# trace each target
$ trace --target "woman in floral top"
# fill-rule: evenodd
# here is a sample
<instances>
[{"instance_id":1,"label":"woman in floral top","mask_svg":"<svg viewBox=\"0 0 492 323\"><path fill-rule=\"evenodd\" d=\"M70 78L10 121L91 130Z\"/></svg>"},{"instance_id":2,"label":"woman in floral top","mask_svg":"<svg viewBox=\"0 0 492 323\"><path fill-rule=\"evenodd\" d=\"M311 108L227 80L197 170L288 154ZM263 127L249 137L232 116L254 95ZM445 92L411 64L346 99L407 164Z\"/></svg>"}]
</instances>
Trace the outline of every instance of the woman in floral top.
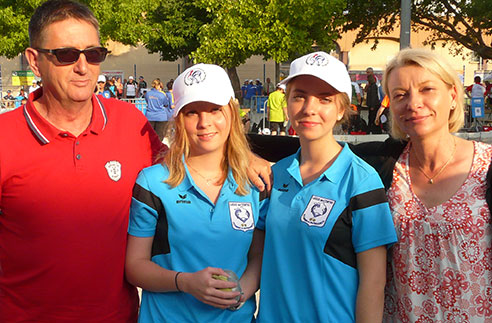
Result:
<instances>
[{"instance_id":1,"label":"woman in floral top","mask_svg":"<svg viewBox=\"0 0 492 323\"><path fill-rule=\"evenodd\" d=\"M452 134L462 127L464 118L463 105L463 89L455 71L440 57L429 51L420 49L408 49L400 52L389 64L385 72L385 92L389 95L392 118L392 135L397 138L408 140L392 171L392 181L387 193L399 239L390 252L390 265L385 303L385 322L492 322L492 267L490 213L486 198L486 177L492 157L492 147L488 144L464 140Z\"/></svg>"}]
</instances>

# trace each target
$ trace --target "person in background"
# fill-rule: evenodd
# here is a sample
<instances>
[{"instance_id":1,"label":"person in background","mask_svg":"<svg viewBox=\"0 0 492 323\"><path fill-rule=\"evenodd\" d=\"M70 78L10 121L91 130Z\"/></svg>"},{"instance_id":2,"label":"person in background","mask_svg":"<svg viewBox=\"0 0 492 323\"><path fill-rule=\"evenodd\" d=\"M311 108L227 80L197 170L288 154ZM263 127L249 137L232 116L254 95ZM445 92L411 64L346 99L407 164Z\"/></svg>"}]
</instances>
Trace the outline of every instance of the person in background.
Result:
<instances>
[{"instance_id":1,"label":"person in background","mask_svg":"<svg viewBox=\"0 0 492 323\"><path fill-rule=\"evenodd\" d=\"M135 83L134 78L133 76L129 76L128 82L125 83L124 88L124 97L127 99L135 99L138 92L138 85Z\"/></svg>"},{"instance_id":2,"label":"person in background","mask_svg":"<svg viewBox=\"0 0 492 323\"><path fill-rule=\"evenodd\" d=\"M276 88L273 83L272 83L270 78L266 78L266 82L263 88L263 95L268 96L275 91Z\"/></svg>"},{"instance_id":3,"label":"person in background","mask_svg":"<svg viewBox=\"0 0 492 323\"><path fill-rule=\"evenodd\" d=\"M267 103L267 113L270 124L271 135L278 135L276 134L284 135L286 134L285 129L285 121L288 121L287 106L285 95L285 84L278 83L276 90L269 95Z\"/></svg>"},{"instance_id":4,"label":"person in background","mask_svg":"<svg viewBox=\"0 0 492 323\"><path fill-rule=\"evenodd\" d=\"M175 103L173 94L172 89L174 82L169 81L166 85L167 91L165 92L167 96L170 103L170 108L173 109L175 108ZM171 113L171 117L172 119L172 114L174 113Z\"/></svg>"},{"instance_id":5,"label":"person in background","mask_svg":"<svg viewBox=\"0 0 492 323\"><path fill-rule=\"evenodd\" d=\"M109 89L107 89L106 84L106 77L103 75L99 75L98 77L96 91L96 95L100 95L103 97L108 99L112 97Z\"/></svg>"},{"instance_id":6,"label":"person in background","mask_svg":"<svg viewBox=\"0 0 492 323\"><path fill-rule=\"evenodd\" d=\"M197 64L184 71L176 80L173 87L176 104L174 112L176 133L162 163L143 170L136 181L131 208L126 263L126 275L130 282L143 288L139 322L253 322L256 305L254 294L258 288L263 244L263 232L254 229L260 213L260 193L251 186L247 176L249 150L239 115L239 109L231 83L225 71L217 65ZM223 269L232 270L240 278L238 282L223 281L232 276Z\"/></svg>"},{"instance_id":7,"label":"person in background","mask_svg":"<svg viewBox=\"0 0 492 323\"><path fill-rule=\"evenodd\" d=\"M15 108L17 108L21 106L22 104L22 100L25 99L26 99L26 94L24 88L20 88L19 93L17 97L15 97Z\"/></svg>"},{"instance_id":8,"label":"person in background","mask_svg":"<svg viewBox=\"0 0 492 323\"><path fill-rule=\"evenodd\" d=\"M4 101L2 105L2 107L11 108L15 107L14 106L15 97L12 95L12 91L11 90L7 90L7 94L3 97Z\"/></svg>"},{"instance_id":9,"label":"person in background","mask_svg":"<svg viewBox=\"0 0 492 323\"><path fill-rule=\"evenodd\" d=\"M263 86L260 79L256 79L255 84L255 95L258 96L264 95L263 94Z\"/></svg>"},{"instance_id":10,"label":"person in background","mask_svg":"<svg viewBox=\"0 0 492 323\"><path fill-rule=\"evenodd\" d=\"M389 130L389 107L390 103L388 95L385 95L381 103L381 105L377 112L375 120L375 124L376 126L380 126L386 134Z\"/></svg>"},{"instance_id":11,"label":"person in background","mask_svg":"<svg viewBox=\"0 0 492 323\"><path fill-rule=\"evenodd\" d=\"M485 93L485 97L487 98L487 102L490 108L491 106L492 108L492 83L489 82L491 81L487 79L484 81L486 90Z\"/></svg>"},{"instance_id":12,"label":"person in background","mask_svg":"<svg viewBox=\"0 0 492 323\"><path fill-rule=\"evenodd\" d=\"M36 79L34 79L32 80L32 84L29 88L29 94L33 92L39 88L38 84L37 83Z\"/></svg>"},{"instance_id":13,"label":"person in background","mask_svg":"<svg viewBox=\"0 0 492 323\"><path fill-rule=\"evenodd\" d=\"M107 85L107 87L111 93L111 97L116 98L117 98L117 94L115 82L115 78L113 77L111 77L107 82L106 87Z\"/></svg>"},{"instance_id":14,"label":"person in background","mask_svg":"<svg viewBox=\"0 0 492 323\"><path fill-rule=\"evenodd\" d=\"M380 106L378 95L378 88L376 82L375 76L373 74L369 74L367 78L368 79L368 83L366 87L366 104L368 108L368 128L370 133L380 133L380 130L377 128L375 123L377 112Z\"/></svg>"},{"instance_id":15,"label":"person in background","mask_svg":"<svg viewBox=\"0 0 492 323\"><path fill-rule=\"evenodd\" d=\"M115 85L117 93L116 94L118 99L122 99L123 98L124 90L124 86L122 82L120 77L118 77L115 82Z\"/></svg>"},{"instance_id":16,"label":"person in background","mask_svg":"<svg viewBox=\"0 0 492 323\"><path fill-rule=\"evenodd\" d=\"M468 97L473 98L485 98L486 88L482 83L481 85L481 77L479 76L475 76L474 79L474 84L471 85L466 88L465 92Z\"/></svg>"},{"instance_id":17,"label":"person in background","mask_svg":"<svg viewBox=\"0 0 492 323\"><path fill-rule=\"evenodd\" d=\"M145 94L145 99L147 103L146 116L149 122L158 135L160 140L162 141L167 132L168 127L170 119L170 103L167 96L161 90L161 86L162 84L160 80L156 79L152 83L152 89Z\"/></svg>"},{"instance_id":18,"label":"person in background","mask_svg":"<svg viewBox=\"0 0 492 323\"><path fill-rule=\"evenodd\" d=\"M254 97L256 94L256 88L254 84L253 85L253 80L249 80L247 87L246 92L243 103L245 108L247 108L254 109L255 107L254 101Z\"/></svg>"},{"instance_id":19,"label":"person in background","mask_svg":"<svg viewBox=\"0 0 492 323\"><path fill-rule=\"evenodd\" d=\"M354 155L347 144L337 142L332 134L336 124L348 119L350 112L351 82L344 64L325 52L316 52L298 58L291 63L289 76L280 83L287 85L287 108L289 119L299 138L300 148L296 153L278 162L272 167L274 182L270 197L264 204L269 207L265 217L263 213L257 227L266 230L261 278L261 292L258 322L381 322L383 312L384 290L386 278L386 248L397 240L395 230L381 180L374 169Z\"/></svg>"},{"instance_id":20,"label":"person in background","mask_svg":"<svg viewBox=\"0 0 492 323\"><path fill-rule=\"evenodd\" d=\"M249 83L249 81L250 80L246 79L241 87L241 104L243 105L247 104L245 102L245 99Z\"/></svg>"},{"instance_id":21,"label":"person in background","mask_svg":"<svg viewBox=\"0 0 492 323\"><path fill-rule=\"evenodd\" d=\"M138 96L140 97L144 97L144 89L146 92L147 88L147 82L145 81L143 76L139 76L138 91Z\"/></svg>"}]
</instances>

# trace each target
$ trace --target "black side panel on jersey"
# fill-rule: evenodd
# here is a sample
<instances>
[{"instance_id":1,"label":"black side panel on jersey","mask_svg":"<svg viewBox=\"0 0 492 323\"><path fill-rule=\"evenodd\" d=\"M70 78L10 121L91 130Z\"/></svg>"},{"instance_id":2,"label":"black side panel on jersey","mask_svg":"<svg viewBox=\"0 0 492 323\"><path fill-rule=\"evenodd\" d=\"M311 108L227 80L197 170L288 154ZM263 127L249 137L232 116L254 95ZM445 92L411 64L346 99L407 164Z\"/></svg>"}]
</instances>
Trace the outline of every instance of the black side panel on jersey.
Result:
<instances>
[{"instance_id":1,"label":"black side panel on jersey","mask_svg":"<svg viewBox=\"0 0 492 323\"><path fill-rule=\"evenodd\" d=\"M384 189L377 189L352 197L350 200L349 204L342 212L338 218L325 244L324 251L325 253L354 268L357 268L357 260L352 241L352 212L356 210L365 208L382 203L387 201L386 195Z\"/></svg>"},{"instance_id":2,"label":"black side panel on jersey","mask_svg":"<svg viewBox=\"0 0 492 323\"><path fill-rule=\"evenodd\" d=\"M161 200L155 195L151 192L145 189L139 185L135 183L133 190L133 198L145 204L156 211L158 215L156 229L152 246L151 256L162 254L166 254L170 253L170 249L168 237L168 227L167 216Z\"/></svg>"}]
</instances>

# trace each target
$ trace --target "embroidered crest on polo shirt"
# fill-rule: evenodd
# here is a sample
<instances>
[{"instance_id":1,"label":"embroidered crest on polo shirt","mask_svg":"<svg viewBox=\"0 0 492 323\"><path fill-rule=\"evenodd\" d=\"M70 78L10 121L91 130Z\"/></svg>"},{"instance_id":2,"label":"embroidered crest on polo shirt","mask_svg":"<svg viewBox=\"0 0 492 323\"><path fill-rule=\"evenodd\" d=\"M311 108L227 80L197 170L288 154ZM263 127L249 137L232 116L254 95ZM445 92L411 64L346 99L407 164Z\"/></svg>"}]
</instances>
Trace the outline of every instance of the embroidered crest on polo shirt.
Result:
<instances>
[{"instance_id":1,"label":"embroidered crest on polo shirt","mask_svg":"<svg viewBox=\"0 0 492 323\"><path fill-rule=\"evenodd\" d=\"M321 227L325 224L328 217L336 201L325 198L313 195L310 200L306 208L301 217L301 221L311 226Z\"/></svg>"},{"instance_id":2,"label":"embroidered crest on polo shirt","mask_svg":"<svg viewBox=\"0 0 492 323\"><path fill-rule=\"evenodd\" d=\"M203 82L206 78L206 74L205 71L199 68L196 68L196 69L189 70L191 71L184 77L184 83L188 86L189 86Z\"/></svg>"},{"instance_id":3,"label":"embroidered crest on polo shirt","mask_svg":"<svg viewBox=\"0 0 492 323\"><path fill-rule=\"evenodd\" d=\"M247 231L251 230L255 227L253 214L252 207L251 203L247 202L229 202L229 210L231 221L232 227L236 230Z\"/></svg>"},{"instance_id":4,"label":"embroidered crest on polo shirt","mask_svg":"<svg viewBox=\"0 0 492 323\"><path fill-rule=\"evenodd\" d=\"M325 54L321 53L314 53L306 58L306 64L310 65L325 66L329 63L328 57Z\"/></svg>"},{"instance_id":5,"label":"embroidered crest on polo shirt","mask_svg":"<svg viewBox=\"0 0 492 323\"><path fill-rule=\"evenodd\" d=\"M105 165L108 175L110 178L112 180L116 182L120 180L121 178L121 163L117 161L108 161Z\"/></svg>"}]
</instances>

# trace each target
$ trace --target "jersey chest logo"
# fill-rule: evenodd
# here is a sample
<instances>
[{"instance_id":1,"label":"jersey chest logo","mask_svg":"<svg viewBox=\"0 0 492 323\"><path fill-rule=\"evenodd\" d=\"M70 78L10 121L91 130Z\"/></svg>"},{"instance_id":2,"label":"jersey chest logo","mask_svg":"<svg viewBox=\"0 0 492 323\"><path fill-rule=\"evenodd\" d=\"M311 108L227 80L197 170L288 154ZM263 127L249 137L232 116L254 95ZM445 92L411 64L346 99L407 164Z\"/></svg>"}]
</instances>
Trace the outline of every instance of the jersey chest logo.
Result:
<instances>
[{"instance_id":1,"label":"jersey chest logo","mask_svg":"<svg viewBox=\"0 0 492 323\"><path fill-rule=\"evenodd\" d=\"M336 201L313 195L310 200L306 208L301 217L301 221L305 223L309 226L313 226L320 227L324 226L329 215Z\"/></svg>"},{"instance_id":2,"label":"jersey chest logo","mask_svg":"<svg viewBox=\"0 0 492 323\"><path fill-rule=\"evenodd\" d=\"M108 175L110 178L112 180L116 182L120 180L121 178L121 163L117 161L108 161L105 165Z\"/></svg>"},{"instance_id":3,"label":"jersey chest logo","mask_svg":"<svg viewBox=\"0 0 492 323\"><path fill-rule=\"evenodd\" d=\"M231 221L232 227L236 230L246 231L253 230L255 226L254 221L253 213L251 203L247 202L229 202L229 210Z\"/></svg>"}]
</instances>

